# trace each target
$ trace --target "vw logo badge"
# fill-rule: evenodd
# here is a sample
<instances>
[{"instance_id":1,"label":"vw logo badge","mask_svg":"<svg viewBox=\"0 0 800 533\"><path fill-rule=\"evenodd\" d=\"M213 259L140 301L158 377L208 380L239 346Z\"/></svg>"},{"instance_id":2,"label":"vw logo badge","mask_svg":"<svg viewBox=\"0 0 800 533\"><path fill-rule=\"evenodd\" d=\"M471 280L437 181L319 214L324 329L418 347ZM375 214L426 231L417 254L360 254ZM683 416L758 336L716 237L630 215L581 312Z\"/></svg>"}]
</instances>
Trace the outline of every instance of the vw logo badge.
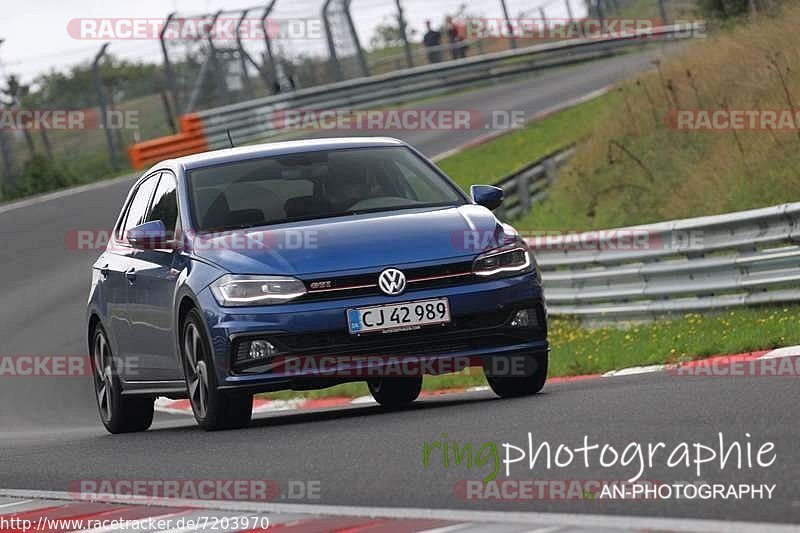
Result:
<instances>
[{"instance_id":1,"label":"vw logo badge","mask_svg":"<svg viewBox=\"0 0 800 533\"><path fill-rule=\"evenodd\" d=\"M406 287L406 277L399 269L390 268L381 272L378 281L379 287L381 291L388 295L397 295L402 293Z\"/></svg>"}]
</instances>

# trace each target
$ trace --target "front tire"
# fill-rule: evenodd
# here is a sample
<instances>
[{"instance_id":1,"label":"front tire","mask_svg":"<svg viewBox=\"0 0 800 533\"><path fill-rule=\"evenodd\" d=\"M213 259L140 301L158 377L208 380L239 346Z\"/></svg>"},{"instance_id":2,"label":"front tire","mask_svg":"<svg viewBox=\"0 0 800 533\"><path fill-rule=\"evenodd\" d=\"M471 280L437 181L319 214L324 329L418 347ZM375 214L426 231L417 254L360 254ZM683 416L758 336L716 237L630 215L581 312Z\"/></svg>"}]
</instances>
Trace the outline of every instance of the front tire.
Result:
<instances>
[{"instance_id":1,"label":"front tire","mask_svg":"<svg viewBox=\"0 0 800 533\"><path fill-rule=\"evenodd\" d=\"M421 392L422 382L422 376L417 377L407 377L403 378L395 377L387 377L374 379L367 382L369 390L374 399L380 404L389 408L399 408L407 405L415 401Z\"/></svg>"},{"instance_id":2,"label":"front tire","mask_svg":"<svg viewBox=\"0 0 800 533\"><path fill-rule=\"evenodd\" d=\"M520 376L498 375L489 368L493 361L489 359L484 361L484 370L489 386L498 396L505 398L526 396L536 394L543 388L546 381L548 369L548 353L525 356L524 366L525 370L524 375ZM512 368L510 362L505 368ZM510 360L520 356L510 356Z\"/></svg>"},{"instance_id":3,"label":"front tire","mask_svg":"<svg viewBox=\"0 0 800 533\"><path fill-rule=\"evenodd\" d=\"M208 431L245 428L251 422L253 398L252 394L223 392L218 389L212 353L204 334L202 319L197 311L192 309L184 320L182 330L182 357L190 402L198 425Z\"/></svg>"},{"instance_id":4,"label":"front tire","mask_svg":"<svg viewBox=\"0 0 800 533\"><path fill-rule=\"evenodd\" d=\"M95 329L93 336L91 359L95 397L101 421L109 433L118 434L145 431L151 426L154 414L154 398L150 397L123 396L121 382L116 372L113 354L111 350L107 335L102 325L98 324Z\"/></svg>"}]
</instances>

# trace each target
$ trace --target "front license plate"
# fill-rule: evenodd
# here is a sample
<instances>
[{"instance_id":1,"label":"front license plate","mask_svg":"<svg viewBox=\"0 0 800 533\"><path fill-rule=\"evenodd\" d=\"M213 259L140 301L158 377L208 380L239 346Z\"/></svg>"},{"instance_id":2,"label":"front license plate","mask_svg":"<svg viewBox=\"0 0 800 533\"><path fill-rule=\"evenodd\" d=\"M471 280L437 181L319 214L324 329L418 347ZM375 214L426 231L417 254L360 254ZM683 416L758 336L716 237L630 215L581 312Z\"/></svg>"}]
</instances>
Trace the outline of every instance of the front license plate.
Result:
<instances>
[{"instance_id":1,"label":"front license plate","mask_svg":"<svg viewBox=\"0 0 800 533\"><path fill-rule=\"evenodd\" d=\"M387 305L350 309L347 312L349 332L353 334L358 334L370 332L385 332L417 329L423 326L446 324L451 321L449 303L448 298L440 298Z\"/></svg>"}]
</instances>

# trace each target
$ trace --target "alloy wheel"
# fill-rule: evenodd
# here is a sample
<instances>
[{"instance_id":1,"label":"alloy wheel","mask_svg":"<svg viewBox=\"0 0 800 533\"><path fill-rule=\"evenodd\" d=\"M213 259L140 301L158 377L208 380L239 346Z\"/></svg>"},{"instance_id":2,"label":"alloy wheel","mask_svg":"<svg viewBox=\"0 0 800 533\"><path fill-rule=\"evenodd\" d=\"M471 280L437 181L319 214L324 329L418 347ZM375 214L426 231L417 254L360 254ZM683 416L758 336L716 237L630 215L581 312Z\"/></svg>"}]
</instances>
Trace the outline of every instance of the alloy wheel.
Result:
<instances>
[{"instance_id":1,"label":"alloy wheel","mask_svg":"<svg viewBox=\"0 0 800 533\"><path fill-rule=\"evenodd\" d=\"M102 418L107 421L111 420L113 409L113 370L112 365L113 359L109 345L104 333L99 330L95 338L94 355L95 394L96 393L98 406Z\"/></svg>"},{"instance_id":2,"label":"alloy wheel","mask_svg":"<svg viewBox=\"0 0 800 533\"><path fill-rule=\"evenodd\" d=\"M205 418L207 413L208 406L209 384L208 367L205 361L205 357L203 345L199 332L195 324L190 322L186 327L184 338L184 349L187 365L189 397L196 414L199 418Z\"/></svg>"}]
</instances>

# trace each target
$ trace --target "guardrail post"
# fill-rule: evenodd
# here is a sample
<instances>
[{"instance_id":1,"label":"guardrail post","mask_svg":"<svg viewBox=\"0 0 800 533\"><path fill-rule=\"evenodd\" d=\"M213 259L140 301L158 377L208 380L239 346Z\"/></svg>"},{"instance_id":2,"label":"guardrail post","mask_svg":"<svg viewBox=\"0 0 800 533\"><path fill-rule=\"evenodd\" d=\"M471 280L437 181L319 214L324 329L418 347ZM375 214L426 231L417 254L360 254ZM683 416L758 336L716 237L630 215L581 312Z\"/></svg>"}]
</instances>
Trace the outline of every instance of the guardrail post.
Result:
<instances>
[{"instance_id":1,"label":"guardrail post","mask_svg":"<svg viewBox=\"0 0 800 533\"><path fill-rule=\"evenodd\" d=\"M370 71L363 48L362 48L354 22L352 18L351 9L351 4L352 0L344 0L343 6L351 38L356 48L356 52L362 75L362 76L366 77L370 76Z\"/></svg>"},{"instance_id":2,"label":"guardrail post","mask_svg":"<svg viewBox=\"0 0 800 533\"><path fill-rule=\"evenodd\" d=\"M273 53L271 36L269 35L270 31L270 25L267 20L278 0L270 0L262 16L261 23L264 33L264 38L266 50L266 55L264 59L269 62L268 69L264 69L264 73L269 72L270 79L265 80L271 93L276 94L280 92L280 83L278 77L275 58Z\"/></svg>"},{"instance_id":3,"label":"guardrail post","mask_svg":"<svg viewBox=\"0 0 800 533\"><path fill-rule=\"evenodd\" d=\"M251 99L254 97L253 87L248 72L247 53L244 48L241 36L241 27L245 20L249 12L249 9L244 9L236 27L236 40L242 72L242 78L247 96Z\"/></svg>"},{"instance_id":4,"label":"guardrail post","mask_svg":"<svg viewBox=\"0 0 800 533\"><path fill-rule=\"evenodd\" d=\"M662 21L662 24L665 25L669 24L669 19L667 13L665 4L664 0L658 0L659 10Z\"/></svg>"},{"instance_id":5,"label":"guardrail post","mask_svg":"<svg viewBox=\"0 0 800 533\"><path fill-rule=\"evenodd\" d=\"M545 171L545 175L548 182L548 187L553 184L557 176L557 167L555 162L553 158L548 158L543 163Z\"/></svg>"},{"instance_id":6,"label":"guardrail post","mask_svg":"<svg viewBox=\"0 0 800 533\"><path fill-rule=\"evenodd\" d=\"M172 99L172 108L180 108L180 104L176 81L165 40L165 36L167 29L176 14L174 12L169 14L159 35L159 39L164 62L164 69L167 87ZM173 128L173 133L175 132L174 125L176 116L173 114L168 117L168 122Z\"/></svg>"},{"instance_id":7,"label":"guardrail post","mask_svg":"<svg viewBox=\"0 0 800 533\"><path fill-rule=\"evenodd\" d=\"M112 168L117 171L120 168L115 144L111 130L108 112L108 101L105 89L103 85L99 69L99 62L104 56L110 43L104 43L95 57L92 66L92 71L98 97L103 130L104 130L108 146Z\"/></svg>"},{"instance_id":8,"label":"guardrail post","mask_svg":"<svg viewBox=\"0 0 800 533\"><path fill-rule=\"evenodd\" d=\"M405 53L407 66L410 68L414 66L413 56L407 33L407 24L405 18L401 0L395 0L397 10L400 33L403 40L403 44Z\"/></svg>"},{"instance_id":9,"label":"guardrail post","mask_svg":"<svg viewBox=\"0 0 800 533\"><path fill-rule=\"evenodd\" d=\"M505 0L500 0L501 7L503 12L503 15L505 19L509 33L509 46L513 49L517 48L516 38L513 31L507 6Z\"/></svg>"},{"instance_id":10,"label":"guardrail post","mask_svg":"<svg viewBox=\"0 0 800 533\"><path fill-rule=\"evenodd\" d=\"M520 211L519 215L523 216L530 211L531 203L530 189L529 185L530 179L528 172L524 172L517 177L517 194L519 198L519 207Z\"/></svg>"},{"instance_id":11,"label":"guardrail post","mask_svg":"<svg viewBox=\"0 0 800 533\"><path fill-rule=\"evenodd\" d=\"M343 75L338 59L330 21L329 18L328 9L333 0L325 0L322 9L321 14L325 28L326 33L326 37L329 53L329 59L333 74L336 81L343 81Z\"/></svg>"},{"instance_id":12,"label":"guardrail post","mask_svg":"<svg viewBox=\"0 0 800 533\"><path fill-rule=\"evenodd\" d=\"M8 143L6 132L4 130L0 130L0 156L2 156L3 162L3 176L4 180L12 189L16 184L14 173L13 154ZM0 198L2 199L4 187L0 186ZM2 181L0 181L0 185L4 185Z\"/></svg>"},{"instance_id":13,"label":"guardrail post","mask_svg":"<svg viewBox=\"0 0 800 533\"><path fill-rule=\"evenodd\" d=\"M207 35L207 39L209 47L210 62L215 72L216 80L220 92L217 96L217 100L224 104L230 103L231 99L228 89L224 71L220 68L220 64L218 58L216 46L214 43L214 28L220 15L222 14L222 9L214 14L210 24L210 29Z\"/></svg>"}]
</instances>

